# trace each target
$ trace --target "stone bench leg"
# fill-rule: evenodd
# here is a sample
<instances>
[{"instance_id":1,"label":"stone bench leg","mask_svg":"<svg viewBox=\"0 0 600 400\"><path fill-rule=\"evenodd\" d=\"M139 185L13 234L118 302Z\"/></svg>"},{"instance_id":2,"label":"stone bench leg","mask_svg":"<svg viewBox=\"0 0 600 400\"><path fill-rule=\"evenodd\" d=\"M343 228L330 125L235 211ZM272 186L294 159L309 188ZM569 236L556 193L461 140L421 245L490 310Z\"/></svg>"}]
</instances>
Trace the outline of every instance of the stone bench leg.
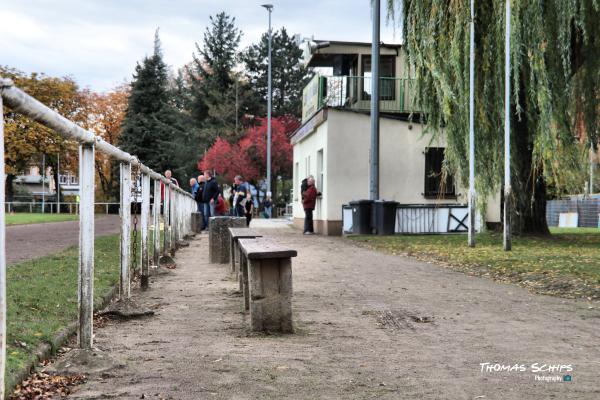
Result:
<instances>
[{"instance_id":1,"label":"stone bench leg","mask_svg":"<svg viewBox=\"0 0 600 400\"><path fill-rule=\"evenodd\" d=\"M239 268L239 281L240 291L242 291L244 296L244 310L249 310L250 300L249 282L248 271L248 261L240 247L239 254L238 252L240 265Z\"/></svg>"},{"instance_id":2,"label":"stone bench leg","mask_svg":"<svg viewBox=\"0 0 600 400\"><path fill-rule=\"evenodd\" d=\"M231 272L234 273L236 272L236 253L235 249L236 245L235 244L236 240L232 239L230 239L230 262Z\"/></svg>"},{"instance_id":3,"label":"stone bench leg","mask_svg":"<svg viewBox=\"0 0 600 400\"><path fill-rule=\"evenodd\" d=\"M246 263L249 274L250 304L250 313L251 327L253 331L267 331L289 333L293 333L292 314L292 279L291 258L283 258L281 259L272 259L250 260Z\"/></svg>"}]
</instances>

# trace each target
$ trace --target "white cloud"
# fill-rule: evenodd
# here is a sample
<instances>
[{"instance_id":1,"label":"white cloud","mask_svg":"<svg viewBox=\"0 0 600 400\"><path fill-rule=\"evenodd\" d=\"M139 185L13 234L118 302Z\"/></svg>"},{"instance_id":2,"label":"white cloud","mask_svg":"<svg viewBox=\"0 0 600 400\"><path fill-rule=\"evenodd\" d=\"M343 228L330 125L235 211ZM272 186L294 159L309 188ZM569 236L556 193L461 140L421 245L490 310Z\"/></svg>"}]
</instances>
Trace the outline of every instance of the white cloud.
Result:
<instances>
[{"instance_id":1,"label":"white cloud","mask_svg":"<svg viewBox=\"0 0 600 400\"><path fill-rule=\"evenodd\" d=\"M159 26L165 61L175 69L190 61L195 50L194 42L200 44L210 16L223 10L236 18L236 24L243 32L241 48L259 40L260 36L267 31L268 17L266 10L260 7L261 1L235 0L209 1L183 0L27 0L4 0L0 17L0 63L29 72L37 71L57 76L72 75L80 85L103 91L131 77L137 61L152 52L154 31ZM295 0L273 1L273 29L285 26L290 34L299 33L306 37L314 36L321 39L359 41L370 41L371 25L369 0L322 0L311 7ZM393 29L382 24L382 40L386 42L398 41L392 36Z\"/></svg>"}]
</instances>

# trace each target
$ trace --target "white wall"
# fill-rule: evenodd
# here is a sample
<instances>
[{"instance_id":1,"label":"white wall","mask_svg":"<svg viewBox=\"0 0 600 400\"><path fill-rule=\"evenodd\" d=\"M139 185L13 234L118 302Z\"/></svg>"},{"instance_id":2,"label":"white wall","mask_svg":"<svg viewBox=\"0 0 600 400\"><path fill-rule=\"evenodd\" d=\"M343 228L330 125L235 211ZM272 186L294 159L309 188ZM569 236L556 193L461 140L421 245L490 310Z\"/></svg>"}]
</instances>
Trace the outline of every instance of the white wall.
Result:
<instances>
[{"instance_id":1,"label":"white wall","mask_svg":"<svg viewBox=\"0 0 600 400\"><path fill-rule=\"evenodd\" d=\"M318 202L314 218L335 221L343 220L341 206L353 200L369 198L369 175L370 119L369 115L347 111L328 109L327 119L311 134L294 146L294 218L303 218L304 214L300 200L300 183L307 171L317 177L317 152L322 148L324 155L324 183L318 188L322 193L322 197ZM422 136L422 125L388 118L380 118L380 198L397 201L406 204L440 203L447 204L465 204L467 200L467 190L456 187L457 199L428 199L423 196L425 181L425 156L424 152L427 147L446 147L443 138L433 141L430 135ZM490 205L486 214L488 221L499 220L499 205L496 199L490 199ZM310 155L310 165L306 164ZM298 177L295 170L299 170Z\"/></svg>"},{"instance_id":2,"label":"white wall","mask_svg":"<svg viewBox=\"0 0 600 400\"><path fill-rule=\"evenodd\" d=\"M425 147L445 147L445 142L441 140L431 141L431 136L422 136L422 126L390 118L380 118L380 198L408 204L435 203L466 203L465 191L457 188L459 195L456 199L427 199L423 196L425 180ZM330 220L341 220L341 205L357 199L369 197L369 176L370 116L365 114L333 110L329 110L328 119L329 163L328 168L331 190L329 194L328 215Z\"/></svg>"},{"instance_id":3,"label":"white wall","mask_svg":"<svg viewBox=\"0 0 600 400\"><path fill-rule=\"evenodd\" d=\"M328 195L330 191L328 189L328 167L327 160L328 156L327 141L327 133L328 121L326 121L316 128L316 131L309 135L303 140L293 146L294 172L294 178L293 214L294 218L304 218L304 213L301 201L301 196L300 189L301 181L309 175L313 175L318 181L317 170L318 154L319 150L323 150L323 182L318 182L317 189L322 195L317 201L316 208L313 217L316 220L324 220L328 219L327 210L324 206L328 201Z\"/></svg>"}]
</instances>

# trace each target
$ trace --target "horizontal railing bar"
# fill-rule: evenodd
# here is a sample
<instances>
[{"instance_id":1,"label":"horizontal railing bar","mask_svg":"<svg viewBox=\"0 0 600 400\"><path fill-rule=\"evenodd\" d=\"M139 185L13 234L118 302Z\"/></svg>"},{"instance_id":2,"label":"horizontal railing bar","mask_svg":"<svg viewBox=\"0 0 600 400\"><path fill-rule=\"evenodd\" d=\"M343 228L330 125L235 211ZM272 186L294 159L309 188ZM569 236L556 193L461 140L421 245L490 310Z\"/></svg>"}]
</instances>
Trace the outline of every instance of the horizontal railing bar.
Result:
<instances>
[{"instance_id":1,"label":"horizontal railing bar","mask_svg":"<svg viewBox=\"0 0 600 400\"><path fill-rule=\"evenodd\" d=\"M54 130L66 138L75 140L80 143L93 143L98 151L108 155L117 160L130 163L134 166L139 166L140 170L154 179L170 184L170 182L167 178L151 169L143 164L134 156L112 145L89 131L82 128L34 98L30 96L15 86L12 80L4 78L0 78L0 93L6 105L10 108ZM191 194L176 186L171 185L178 191L191 197Z\"/></svg>"}]
</instances>

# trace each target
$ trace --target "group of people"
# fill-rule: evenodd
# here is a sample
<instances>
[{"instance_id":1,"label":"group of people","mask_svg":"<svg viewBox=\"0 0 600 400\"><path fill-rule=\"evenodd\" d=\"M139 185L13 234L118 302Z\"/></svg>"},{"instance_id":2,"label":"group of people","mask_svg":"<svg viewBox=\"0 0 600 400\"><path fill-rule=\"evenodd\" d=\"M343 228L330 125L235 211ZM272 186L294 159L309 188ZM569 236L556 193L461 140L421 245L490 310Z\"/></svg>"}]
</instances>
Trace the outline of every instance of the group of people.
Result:
<instances>
[{"instance_id":1,"label":"group of people","mask_svg":"<svg viewBox=\"0 0 600 400\"><path fill-rule=\"evenodd\" d=\"M235 176L231 189L231 193L227 202L223 196L223 193L211 171L207 170L196 178L191 178L190 181L191 192L197 204L197 210L202 213L203 217L204 227L208 227L210 216L225 216L227 215L246 218L246 225L249 226L255 211L250 185L245 181L241 175ZM272 203L269 192L263 202L263 215L267 218L271 218L272 212Z\"/></svg>"},{"instance_id":2,"label":"group of people","mask_svg":"<svg viewBox=\"0 0 600 400\"><path fill-rule=\"evenodd\" d=\"M211 170L207 170L196 178L190 178L191 193L197 204L197 211L202 213L203 217L204 227L208 227L210 216L227 216L246 217L246 225L249 226L254 214L254 203L250 187L240 174L235 176L227 202ZM302 203L305 214L304 225L304 235L314 235L313 213L319 193L315 186L315 178L311 175L302 181L301 188ZM263 217L272 218L272 201L269 192L263 202ZM172 176L171 171L167 170L164 175L178 186L178 182Z\"/></svg>"}]
</instances>

